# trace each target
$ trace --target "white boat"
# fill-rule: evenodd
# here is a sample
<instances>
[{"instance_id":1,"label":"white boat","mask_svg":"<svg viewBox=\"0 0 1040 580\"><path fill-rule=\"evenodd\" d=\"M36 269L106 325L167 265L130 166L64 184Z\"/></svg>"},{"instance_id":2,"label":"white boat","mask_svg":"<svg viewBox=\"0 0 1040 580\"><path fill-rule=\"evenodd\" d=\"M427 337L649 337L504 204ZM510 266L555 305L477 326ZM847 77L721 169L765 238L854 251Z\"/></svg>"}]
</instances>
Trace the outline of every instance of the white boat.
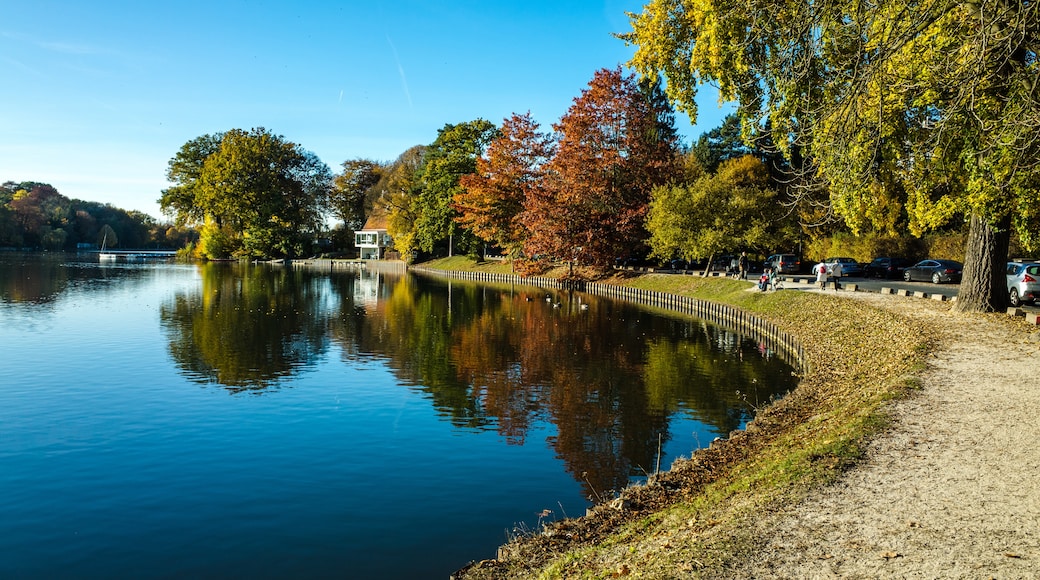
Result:
<instances>
[{"instance_id":1,"label":"white boat","mask_svg":"<svg viewBox=\"0 0 1040 580\"><path fill-rule=\"evenodd\" d=\"M107 230L103 239L102 247L99 252L99 261L115 261L117 258L117 254L106 252L107 238Z\"/></svg>"}]
</instances>

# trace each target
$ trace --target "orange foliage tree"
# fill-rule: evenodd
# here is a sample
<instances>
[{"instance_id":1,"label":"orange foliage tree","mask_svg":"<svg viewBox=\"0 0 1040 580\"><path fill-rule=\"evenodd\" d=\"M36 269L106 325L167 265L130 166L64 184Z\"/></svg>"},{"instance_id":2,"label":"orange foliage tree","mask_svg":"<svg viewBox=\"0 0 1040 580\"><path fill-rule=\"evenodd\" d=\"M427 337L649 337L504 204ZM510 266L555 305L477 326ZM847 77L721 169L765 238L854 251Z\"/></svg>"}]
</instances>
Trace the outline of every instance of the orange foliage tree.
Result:
<instances>
[{"instance_id":1,"label":"orange foliage tree","mask_svg":"<svg viewBox=\"0 0 1040 580\"><path fill-rule=\"evenodd\" d=\"M476 160L476 172L462 177L459 182L463 189L454 195L454 206L459 215L455 220L472 231L477 237L516 254L526 237L526 229L520 219L525 200L532 196L538 196L545 185L544 173L545 165L555 152L552 136L539 132L539 125L529 113L522 115L514 114L503 122L500 134L489 145L485 156Z\"/></svg>"},{"instance_id":2,"label":"orange foliage tree","mask_svg":"<svg viewBox=\"0 0 1040 580\"><path fill-rule=\"evenodd\" d=\"M639 84L633 75L624 75L620 68L598 70L590 83L554 128L559 136L558 152L546 166L548 180L546 186L528 195L521 219L530 234L524 249L530 255L541 255L596 265L608 265L613 258L630 254L647 239L644 223L652 189L671 180L681 172L673 110L665 98L659 84Z\"/></svg>"}]
</instances>

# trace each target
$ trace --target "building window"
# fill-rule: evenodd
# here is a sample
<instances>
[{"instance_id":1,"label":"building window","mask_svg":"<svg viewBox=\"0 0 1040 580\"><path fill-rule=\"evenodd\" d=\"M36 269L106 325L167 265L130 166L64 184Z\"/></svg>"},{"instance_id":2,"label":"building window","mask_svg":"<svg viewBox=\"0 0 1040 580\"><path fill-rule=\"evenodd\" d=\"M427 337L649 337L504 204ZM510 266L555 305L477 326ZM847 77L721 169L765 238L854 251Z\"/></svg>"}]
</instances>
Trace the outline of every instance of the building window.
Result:
<instances>
[{"instance_id":1,"label":"building window","mask_svg":"<svg viewBox=\"0 0 1040 580\"><path fill-rule=\"evenodd\" d=\"M355 245L366 245L373 246L377 245L377 234L365 232L366 233L355 233Z\"/></svg>"}]
</instances>

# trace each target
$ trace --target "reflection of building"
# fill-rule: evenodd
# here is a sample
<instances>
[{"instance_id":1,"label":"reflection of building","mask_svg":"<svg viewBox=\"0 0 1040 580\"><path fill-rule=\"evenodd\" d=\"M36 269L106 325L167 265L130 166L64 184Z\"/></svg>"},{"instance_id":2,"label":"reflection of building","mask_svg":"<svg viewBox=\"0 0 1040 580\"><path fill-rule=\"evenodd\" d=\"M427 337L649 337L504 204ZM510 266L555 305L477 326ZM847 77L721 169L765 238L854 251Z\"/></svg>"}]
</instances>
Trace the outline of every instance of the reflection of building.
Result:
<instances>
[{"instance_id":1,"label":"reflection of building","mask_svg":"<svg viewBox=\"0 0 1040 580\"><path fill-rule=\"evenodd\" d=\"M382 259L387 248L391 245L392 241L387 231L387 220L385 215L373 215L366 222L362 229L355 231L355 245L359 250L361 259Z\"/></svg>"},{"instance_id":2,"label":"reflection of building","mask_svg":"<svg viewBox=\"0 0 1040 580\"><path fill-rule=\"evenodd\" d=\"M379 290L381 275L378 273L369 272L361 269L355 282L353 300L355 304L360 304L370 308L378 305Z\"/></svg>"}]
</instances>

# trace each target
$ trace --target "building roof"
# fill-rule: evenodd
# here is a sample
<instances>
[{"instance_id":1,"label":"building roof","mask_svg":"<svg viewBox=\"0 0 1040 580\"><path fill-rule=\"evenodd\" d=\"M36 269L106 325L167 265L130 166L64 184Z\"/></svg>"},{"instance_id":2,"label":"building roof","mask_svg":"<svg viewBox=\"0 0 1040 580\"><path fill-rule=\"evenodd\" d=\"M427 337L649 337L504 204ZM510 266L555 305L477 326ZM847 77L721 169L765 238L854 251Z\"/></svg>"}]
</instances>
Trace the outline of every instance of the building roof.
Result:
<instances>
[{"instance_id":1,"label":"building roof","mask_svg":"<svg viewBox=\"0 0 1040 580\"><path fill-rule=\"evenodd\" d=\"M367 220L361 230L386 230L388 226L388 220L386 215L381 212L373 213Z\"/></svg>"}]
</instances>

